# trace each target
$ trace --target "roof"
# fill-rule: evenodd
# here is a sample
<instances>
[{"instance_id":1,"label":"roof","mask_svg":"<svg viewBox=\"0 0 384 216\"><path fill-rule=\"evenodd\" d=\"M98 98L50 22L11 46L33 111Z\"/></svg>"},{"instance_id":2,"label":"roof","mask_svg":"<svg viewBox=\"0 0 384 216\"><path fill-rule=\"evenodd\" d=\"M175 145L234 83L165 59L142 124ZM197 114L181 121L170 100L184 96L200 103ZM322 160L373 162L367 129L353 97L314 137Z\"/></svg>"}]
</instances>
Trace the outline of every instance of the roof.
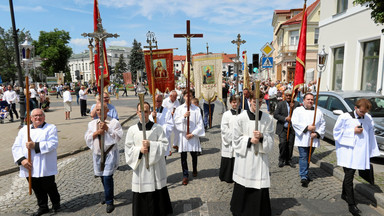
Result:
<instances>
[{"instance_id":1,"label":"roof","mask_svg":"<svg viewBox=\"0 0 384 216\"><path fill-rule=\"evenodd\" d=\"M290 13L290 10L274 10L275 15L276 14L279 14Z\"/></svg>"},{"instance_id":2,"label":"roof","mask_svg":"<svg viewBox=\"0 0 384 216\"><path fill-rule=\"evenodd\" d=\"M280 25L288 25L297 24L301 23L303 15L303 11L302 11L290 19ZM312 12L315 8L320 2L320 0L316 0L315 2L310 5L310 6L306 8L307 12L308 15L312 13Z\"/></svg>"}]
</instances>

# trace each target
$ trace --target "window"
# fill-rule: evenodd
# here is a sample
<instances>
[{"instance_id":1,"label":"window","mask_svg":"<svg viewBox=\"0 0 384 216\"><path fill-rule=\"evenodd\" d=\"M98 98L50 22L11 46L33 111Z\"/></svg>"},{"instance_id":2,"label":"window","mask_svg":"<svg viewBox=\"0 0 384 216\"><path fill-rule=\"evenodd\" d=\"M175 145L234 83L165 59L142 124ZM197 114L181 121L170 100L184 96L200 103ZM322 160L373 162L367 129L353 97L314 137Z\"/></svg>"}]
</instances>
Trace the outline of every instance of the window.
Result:
<instances>
[{"instance_id":1,"label":"window","mask_svg":"<svg viewBox=\"0 0 384 216\"><path fill-rule=\"evenodd\" d=\"M118 54L115 54L115 58L118 58Z\"/></svg>"},{"instance_id":2,"label":"window","mask_svg":"<svg viewBox=\"0 0 384 216\"><path fill-rule=\"evenodd\" d=\"M363 46L363 58L362 79L362 84L361 89L363 90L372 91L376 91L377 85L377 79L378 69L379 59L380 43L380 39L372 41L366 42L365 42Z\"/></svg>"},{"instance_id":3,"label":"window","mask_svg":"<svg viewBox=\"0 0 384 216\"><path fill-rule=\"evenodd\" d=\"M314 43L316 46L318 44L319 32L319 28L315 28Z\"/></svg>"},{"instance_id":4,"label":"window","mask_svg":"<svg viewBox=\"0 0 384 216\"><path fill-rule=\"evenodd\" d=\"M334 53L333 74L333 90L340 90L342 89L343 71L344 50L344 47L334 48Z\"/></svg>"},{"instance_id":5,"label":"window","mask_svg":"<svg viewBox=\"0 0 384 216\"><path fill-rule=\"evenodd\" d=\"M348 7L348 0L337 0L337 13L342 13L346 11Z\"/></svg>"},{"instance_id":6,"label":"window","mask_svg":"<svg viewBox=\"0 0 384 216\"><path fill-rule=\"evenodd\" d=\"M290 34L290 45L292 46L296 46L298 45L299 37L299 30L294 30L296 31L291 31Z\"/></svg>"},{"instance_id":7,"label":"window","mask_svg":"<svg viewBox=\"0 0 384 216\"><path fill-rule=\"evenodd\" d=\"M343 112L347 112L347 110L343 103L337 98L332 96L330 96L328 101L327 108L327 109L331 111L338 110L342 110Z\"/></svg>"},{"instance_id":8,"label":"window","mask_svg":"<svg viewBox=\"0 0 384 216\"><path fill-rule=\"evenodd\" d=\"M322 95L320 96L319 97L318 102L318 106L325 108L326 108L326 102L328 98L328 96Z\"/></svg>"}]
</instances>

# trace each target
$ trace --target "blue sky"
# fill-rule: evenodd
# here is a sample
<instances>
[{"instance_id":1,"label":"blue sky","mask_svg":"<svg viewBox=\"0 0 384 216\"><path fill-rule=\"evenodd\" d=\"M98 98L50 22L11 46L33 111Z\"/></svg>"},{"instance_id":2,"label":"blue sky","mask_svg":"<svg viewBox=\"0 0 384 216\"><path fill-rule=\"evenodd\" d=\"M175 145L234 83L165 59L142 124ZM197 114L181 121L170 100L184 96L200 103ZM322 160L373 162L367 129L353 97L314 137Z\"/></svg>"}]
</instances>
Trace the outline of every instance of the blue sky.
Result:
<instances>
[{"instance_id":1,"label":"blue sky","mask_svg":"<svg viewBox=\"0 0 384 216\"><path fill-rule=\"evenodd\" d=\"M185 55L186 51L186 39L173 38L173 33L186 33L186 19L191 20L191 33L204 33L204 38L192 39L191 45L192 53L206 52L206 43L208 43L210 52L236 53L237 47L230 42L236 38L238 33L248 42L241 46L241 51L247 50L248 54L259 53L262 46L267 42L271 42L273 38L272 19L274 9L281 9L302 8L304 0L167 0L99 0L99 7L104 28L110 33L116 33L121 36L116 39L108 39L106 46L112 45L131 46L134 38L146 46L146 33L150 31L154 32L158 41L159 48L178 48L174 54ZM13 0L17 28L21 29L30 30L33 39L37 41L40 31L51 31L56 28L70 32L71 40L70 45L76 54L86 49L89 41L80 35L85 32L93 32L93 0ZM11 26L11 21L8 1L2 0L0 4L0 26L8 30ZM307 6L314 2L314 0L308 0Z\"/></svg>"}]
</instances>

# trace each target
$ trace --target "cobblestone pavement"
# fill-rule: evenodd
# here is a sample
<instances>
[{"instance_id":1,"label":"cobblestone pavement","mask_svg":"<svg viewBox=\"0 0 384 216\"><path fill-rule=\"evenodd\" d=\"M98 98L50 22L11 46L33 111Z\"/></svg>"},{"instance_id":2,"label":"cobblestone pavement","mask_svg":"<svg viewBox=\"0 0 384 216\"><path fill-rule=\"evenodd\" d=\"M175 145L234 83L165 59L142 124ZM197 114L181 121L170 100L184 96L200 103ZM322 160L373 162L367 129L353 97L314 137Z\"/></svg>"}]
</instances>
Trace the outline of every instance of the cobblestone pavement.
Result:
<instances>
[{"instance_id":1,"label":"cobblestone pavement","mask_svg":"<svg viewBox=\"0 0 384 216\"><path fill-rule=\"evenodd\" d=\"M220 162L220 149L221 143L220 132L221 110L218 105L215 110L213 122L214 127L208 130L207 136L201 139L203 152L198 158L198 177L190 177L190 183L186 186L181 185L182 175L180 155L175 153L167 159L168 187L175 215L183 215L220 216L231 215L229 208L233 184L221 183L218 177ZM274 149L270 156L271 185L270 192L273 215L349 215L346 203L340 198L341 190L341 182L315 165L311 165L310 171L313 179L308 188L303 188L299 182L298 169L298 156L296 152L293 161L297 164L296 168L285 167L281 168L277 167L278 145L276 138ZM62 211L56 215L105 215L105 205L99 204L103 197L101 179L94 178L91 157L91 151L88 150L59 160L58 166L59 170L56 180L62 200ZM0 176L0 215L28 215L37 209L35 196L28 196L28 186L26 180L18 177L18 172L6 175ZM115 186L115 200L116 210L109 215L131 215L131 206L132 198L131 185L132 171L125 162L123 140L119 144L121 156L119 169L114 174ZM373 203L363 196L356 194L359 206L365 215L384 215L384 211L380 208L373 207ZM124 126L124 133L130 125L138 122L135 117ZM191 167L191 159L189 155L188 162Z\"/></svg>"}]
</instances>

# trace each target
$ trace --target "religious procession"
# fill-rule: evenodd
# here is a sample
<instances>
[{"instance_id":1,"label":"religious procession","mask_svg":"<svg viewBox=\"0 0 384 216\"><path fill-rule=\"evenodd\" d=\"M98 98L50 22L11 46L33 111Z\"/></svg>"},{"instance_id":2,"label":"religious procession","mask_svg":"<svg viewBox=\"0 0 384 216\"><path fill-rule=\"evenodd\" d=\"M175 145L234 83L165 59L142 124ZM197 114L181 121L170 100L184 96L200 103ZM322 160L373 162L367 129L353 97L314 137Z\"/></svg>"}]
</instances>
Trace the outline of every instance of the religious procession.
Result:
<instances>
[{"instance_id":1,"label":"religious procession","mask_svg":"<svg viewBox=\"0 0 384 216\"><path fill-rule=\"evenodd\" d=\"M301 17L295 61L289 77L272 76L273 61L269 59L274 49L268 42L262 49L262 55L252 54L252 63L248 64L248 52L243 47L247 42L239 35L229 43L238 49L236 55L232 55L232 65L225 65L228 54L209 52L208 43L206 52L192 54L191 47L194 42L204 37L203 33L191 33L191 21L186 19L186 32L168 36L185 41L185 53L179 79L176 70L174 48L159 49L154 33L147 31L147 44L141 52L146 67L137 73L131 92L127 91L128 83L124 84L123 93L119 100L119 87L113 83L106 44L108 38L116 38L120 36L106 32L101 19L98 1L94 0L94 32L81 34L94 43L95 53L91 57L93 63L92 74L95 80L89 83L74 82L54 85L56 97L50 96L47 84L30 82L29 67L33 46L26 41L20 50L20 59L26 72L25 80L16 85L1 85L0 119L3 124L9 115L9 124L20 118L20 125L15 136L0 142L8 144L6 154L12 153L13 169L0 173L0 211L0 215L125 215L142 216L197 215L267 216L276 215L383 215L381 196L366 197L364 190L380 191L383 178L376 178L371 160L384 155L377 135L373 113L383 105L371 98L359 97L349 103L349 111L337 107L332 110L336 117L332 123L326 109L323 90L321 84L328 56L324 48L316 55L317 78L307 75L307 19L321 1L316 0L307 8L306 2L294 17ZM81 150L71 147L79 142L82 146ZM79 106L79 113L72 112L74 106ZM21 103L19 113L16 109L17 102Z\"/></svg>"}]
</instances>

